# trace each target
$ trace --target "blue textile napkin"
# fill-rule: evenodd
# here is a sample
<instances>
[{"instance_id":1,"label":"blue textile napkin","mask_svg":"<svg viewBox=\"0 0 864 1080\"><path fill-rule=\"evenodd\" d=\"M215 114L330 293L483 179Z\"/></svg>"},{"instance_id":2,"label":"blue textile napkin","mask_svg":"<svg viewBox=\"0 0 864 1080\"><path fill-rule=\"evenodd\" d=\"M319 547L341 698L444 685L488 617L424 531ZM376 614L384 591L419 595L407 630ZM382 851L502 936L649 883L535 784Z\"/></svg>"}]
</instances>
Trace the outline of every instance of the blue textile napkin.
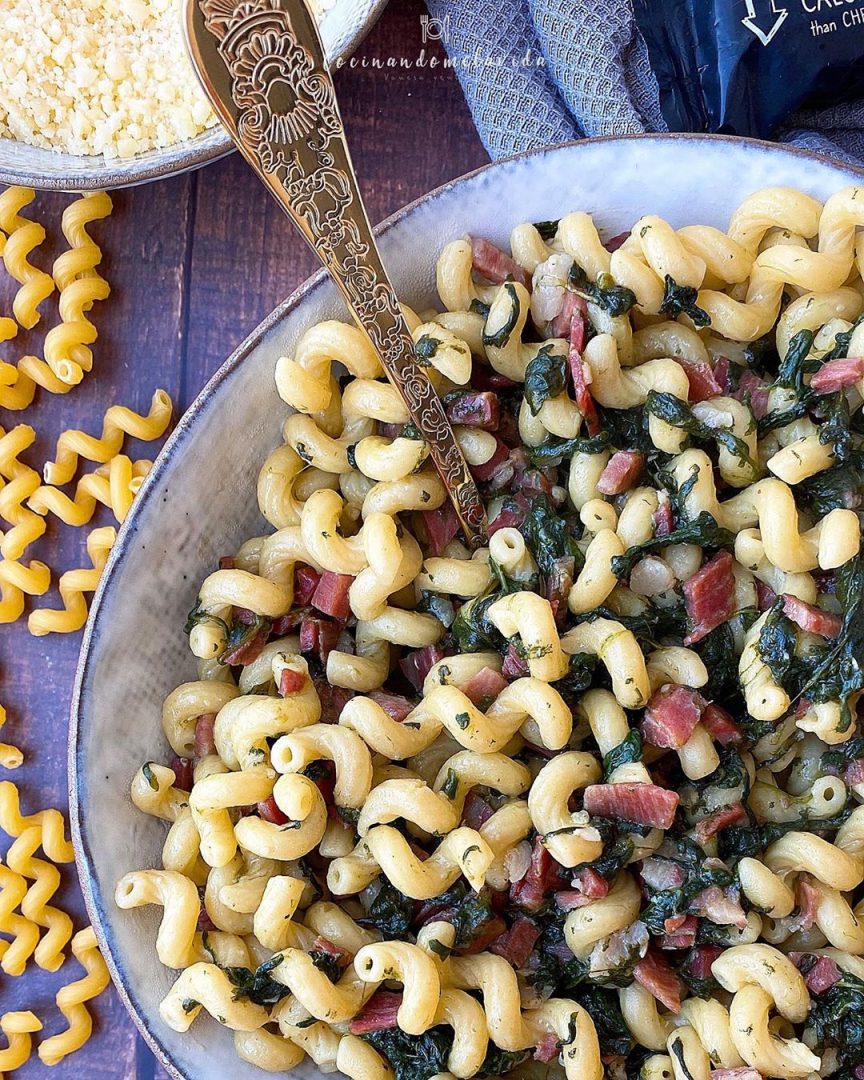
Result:
<instances>
[{"instance_id":1,"label":"blue textile napkin","mask_svg":"<svg viewBox=\"0 0 864 1080\"><path fill-rule=\"evenodd\" d=\"M426 0L430 16L425 33L443 42L457 73L483 143L493 159L532 148L586 136L635 133L668 130L660 110L658 86L649 64L647 49L635 23L629 0ZM777 136L779 140L858 164L864 162L864 103L856 102L821 111L799 112Z\"/></svg>"}]
</instances>

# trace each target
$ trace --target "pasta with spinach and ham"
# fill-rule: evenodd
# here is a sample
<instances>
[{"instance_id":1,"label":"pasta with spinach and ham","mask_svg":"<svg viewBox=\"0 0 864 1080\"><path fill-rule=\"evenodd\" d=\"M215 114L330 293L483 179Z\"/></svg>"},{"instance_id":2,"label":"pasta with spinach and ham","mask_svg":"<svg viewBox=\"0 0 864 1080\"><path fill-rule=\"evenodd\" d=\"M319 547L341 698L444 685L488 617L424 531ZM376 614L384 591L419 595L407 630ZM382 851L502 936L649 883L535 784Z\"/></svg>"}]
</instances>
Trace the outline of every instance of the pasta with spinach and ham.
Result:
<instances>
[{"instance_id":1,"label":"pasta with spinach and ham","mask_svg":"<svg viewBox=\"0 0 864 1080\"><path fill-rule=\"evenodd\" d=\"M158 955L179 968L160 1015L183 1032L203 1008L234 1031L238 1054L263 1069L286 1070L304 1059L359 1079L520 1076L527 1061L559 1062L569 1080L737 1080L813 1076L860 1080L864 1049L864 739L856 720L864 686L864 566L860 552L864 454L864 289L858 227L864 225L864 189L846 189L822 203L796 191L772 188L747 198L724 231L642 217L630 233L607 239L587 212L514 229L510 255L481 237L447 243L436 264L441 310L405 312L426 372L440 394L488 506L489 546L471 556L417 429L356 330L331 321L311 329L276 367L286 441L265 459L256 492L267 530L224 557L202 583L187 626L198 675L167 698L162 721L175 758L146 763L131 782L135 805L168 823L162 870L128 874L117 890L120 906L161 905Z\"/></svg>"}]
</instances>

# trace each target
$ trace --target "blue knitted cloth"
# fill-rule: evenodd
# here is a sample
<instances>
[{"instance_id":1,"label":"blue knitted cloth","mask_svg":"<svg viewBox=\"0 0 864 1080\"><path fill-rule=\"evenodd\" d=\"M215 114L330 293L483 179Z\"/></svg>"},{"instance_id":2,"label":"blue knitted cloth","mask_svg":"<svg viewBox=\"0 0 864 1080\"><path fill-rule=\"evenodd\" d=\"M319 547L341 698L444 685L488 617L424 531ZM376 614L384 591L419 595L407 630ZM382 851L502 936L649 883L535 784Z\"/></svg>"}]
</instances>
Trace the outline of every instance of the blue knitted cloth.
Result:
<instances>
[{"instance_id":1,"label":"blue knitted cloth","mask_svg":"<svg viewBox=\"0 0 864 1080\"><path fill-rule=\"evenodd\" d=\"M427 33L442 40L455 67L479 133L493 159L528 149L586 136L667 130L660 109L657 83L649 65L647 50L635 23L629 0L426 0L431 17ZM799 112L778 135L778 139L854 163L864 162L864 103L854 102L822 111Z\"/></svg>"}]
</instances>

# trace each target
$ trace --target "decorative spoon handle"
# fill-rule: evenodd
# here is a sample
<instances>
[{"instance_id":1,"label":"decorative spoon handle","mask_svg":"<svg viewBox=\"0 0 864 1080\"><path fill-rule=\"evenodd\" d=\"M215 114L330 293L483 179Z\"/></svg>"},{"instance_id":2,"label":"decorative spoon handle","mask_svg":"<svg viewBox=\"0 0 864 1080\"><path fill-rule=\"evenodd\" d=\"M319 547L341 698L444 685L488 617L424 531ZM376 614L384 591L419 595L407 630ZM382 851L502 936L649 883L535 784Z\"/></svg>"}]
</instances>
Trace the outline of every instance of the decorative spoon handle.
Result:
<instances>
[{"instance_id":1,"label":"decorative spoon handle","mask_svg":"<svg viewBox=\"0 0 864 1080\"><path fill-rule=\"evenodd\" d=\"M430 447L430 455L445 484L471 548L479 547L486 539L486 516L480 496L441 402L426 373L417 362L414 343L381 260L357 184L330 75L314 18L303 0L186 0L185 29L190 56L206 93L240 151L328 269L363 331L368 335L392 384L396 387L414 423Z\"/></svg>"}]
</instances>

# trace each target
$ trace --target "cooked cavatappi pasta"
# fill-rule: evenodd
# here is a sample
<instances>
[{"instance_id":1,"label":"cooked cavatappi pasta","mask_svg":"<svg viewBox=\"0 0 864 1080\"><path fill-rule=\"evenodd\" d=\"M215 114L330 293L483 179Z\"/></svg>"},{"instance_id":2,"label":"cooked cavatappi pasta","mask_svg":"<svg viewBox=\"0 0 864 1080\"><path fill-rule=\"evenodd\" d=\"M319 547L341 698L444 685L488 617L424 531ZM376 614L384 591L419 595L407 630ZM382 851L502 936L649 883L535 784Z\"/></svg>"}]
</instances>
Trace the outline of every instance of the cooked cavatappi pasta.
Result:
<instances>
[{"instance_id":1,"label":"cooked cavatappi pasta","mask_svg":"<svg viewBox=\"0 0 864 1080\"><path fill-rule=\"evenodd\" d=\"M573 1080L756 1080L760 1077L862 1077L864 1028L864 738L856 723L864 682L864 571L859 548L864 444L863 188L848 188L822 203L791 189L757 191L734 213L727 232L642 217L628 234L605 239L587 212L513 230L510 256L481 238L447 243L436 264L442 311L406 312L421 360L441 396L489 509L489 546L470 556L426 447L359 330L332 320L310 328L274 372L286 412L283 442L263 462L256 495L266 525L204 579L186 628L199 671L165 699L161 722L174 759L144 764L131 783L134 804L168 824L160 868L128 873L116 888L121 908L161 907L156 952L177 975L160 1009L166 1025L185 1032L203 1010L233 1031L238 1055L267 1071L287 1071L308 1055L323 1072L407 1080L528 1075L532 1058Z\"/></svg>"}]
</instances>

